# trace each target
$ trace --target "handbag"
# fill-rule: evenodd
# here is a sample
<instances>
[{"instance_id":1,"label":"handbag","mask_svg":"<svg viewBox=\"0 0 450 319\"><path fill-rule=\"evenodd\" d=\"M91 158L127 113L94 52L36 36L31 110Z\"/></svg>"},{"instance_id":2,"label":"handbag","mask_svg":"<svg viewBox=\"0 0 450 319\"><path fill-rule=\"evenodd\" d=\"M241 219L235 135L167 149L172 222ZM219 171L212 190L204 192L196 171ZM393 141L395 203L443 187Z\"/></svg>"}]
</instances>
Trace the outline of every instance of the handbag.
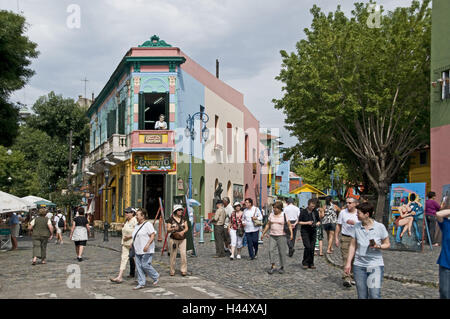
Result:
<instances>
[{"instance_id":1,"label":"handbag","mask_svg":"<svg viewBox=\"0 0 450 319\"><path fill-rule=\"evenodd\" d=\"M170 234L170 238L174 239L175 240L184 240L186 237L186 233L182 235L181 235L179 231L177 232L173 232ZM179 229L182 223L178 223L174 218L171 220L175 221L175 222L178 226ZM181 222L184 220L180 220Z\"/></svg>"},{"instance_id":2,"label":"handbag","mask_svg":"<svg viewBox=\"0 0 450 319\"><path fill-rule=\"evenodd\" d=\"M129 257L131 258L135 257L136 253L135 255L134 241L138 233L145 224L147 222L143 222L145 223L140 227L136 233L133 238L133 242L130 248L129 253Z\"/></svg>"},{"instance_id":3,"label":"handbag","mask_svg":"<svg viewBox=\"0 0 450 319\"><path fill-rule=\"evenodd\" d=\"M256 219L257 220L253 220L253 223L255 227L263 226L263 224L262 220ZM254 218L256 214L256 209L255 207L255 212L253 216Z\"/></svg>"},{"instance_id":4,"label":"handbag","mask_svg":"<svg viewBox=\"0 0 450 319\"><path fill-rule=\"evenodd\" d=\"M290 230L289 230L290 228L287 222L286 216L283 212L284 218L284 224L283 229L286 235L289 236L290 236Z\"/></svg>"}]
</instances>

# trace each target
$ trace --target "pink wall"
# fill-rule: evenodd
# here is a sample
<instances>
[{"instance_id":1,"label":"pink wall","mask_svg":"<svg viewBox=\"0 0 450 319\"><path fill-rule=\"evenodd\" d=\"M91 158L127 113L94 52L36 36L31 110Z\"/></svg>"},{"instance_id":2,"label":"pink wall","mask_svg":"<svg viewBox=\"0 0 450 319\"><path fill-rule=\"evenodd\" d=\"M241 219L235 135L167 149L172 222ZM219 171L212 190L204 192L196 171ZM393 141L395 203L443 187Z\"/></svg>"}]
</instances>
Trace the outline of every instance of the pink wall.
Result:
<instances>
[{"instance_id":1,"label":"pink wall","mask_svg":"<svg viewBox=\"0 0 450 319\"><path fill-rule=\"evenodd\" d=\"M442 195L442 186L450 183L450 125L446 125L438 127L431 128L431 148L430 146L431 154L431 191L434 191L437 195L437 199L440 200Z\"/></svg>"}]
</instances>

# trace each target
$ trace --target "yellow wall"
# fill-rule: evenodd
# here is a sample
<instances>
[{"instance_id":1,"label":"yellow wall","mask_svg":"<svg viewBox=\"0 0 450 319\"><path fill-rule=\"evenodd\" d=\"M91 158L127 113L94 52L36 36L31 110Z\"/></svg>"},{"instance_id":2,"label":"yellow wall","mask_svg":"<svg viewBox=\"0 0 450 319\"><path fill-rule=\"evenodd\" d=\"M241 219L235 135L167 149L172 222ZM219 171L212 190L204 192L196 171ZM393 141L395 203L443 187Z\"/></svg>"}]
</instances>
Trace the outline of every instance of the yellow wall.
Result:
<instances>
[{"instance_id":1,"label":"yellow wall","mask_svg":"<svg viewBox=\"0 0 450 319\"><path fill-rule=\"evenodd\" d=\"M408 177L410 183L414 183L425 182L426 184L426 192L429 192L431 189L431 177L430 154L430 149L424 149L426 150L417 151L413 153L410 157L410 166L409 170ZM420 152L427 152L427 159L426 164L420 164Z\"/></svg>"}]
</instances>

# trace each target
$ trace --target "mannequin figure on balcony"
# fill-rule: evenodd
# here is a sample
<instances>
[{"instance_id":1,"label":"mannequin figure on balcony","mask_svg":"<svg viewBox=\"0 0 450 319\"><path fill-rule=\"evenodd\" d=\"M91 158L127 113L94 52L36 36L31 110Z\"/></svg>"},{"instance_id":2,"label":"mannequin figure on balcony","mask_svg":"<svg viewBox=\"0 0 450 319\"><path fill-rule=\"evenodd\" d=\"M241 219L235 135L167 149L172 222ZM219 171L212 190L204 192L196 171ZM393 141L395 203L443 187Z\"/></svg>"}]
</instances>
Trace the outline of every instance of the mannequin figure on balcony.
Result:
<instances>
[{"instance_id":1,"label":"mannequin figure on balcony","mask_svg":"<svg viewBox=\"0 0 450 319\"><path fill-rule=\"evenodd\" d=\"M159 117L159 121L156 121L155 126L155 130L167 130L167 123L163 120L165 120L165 117L162 113Z\"/></svg>"}]
</instances>

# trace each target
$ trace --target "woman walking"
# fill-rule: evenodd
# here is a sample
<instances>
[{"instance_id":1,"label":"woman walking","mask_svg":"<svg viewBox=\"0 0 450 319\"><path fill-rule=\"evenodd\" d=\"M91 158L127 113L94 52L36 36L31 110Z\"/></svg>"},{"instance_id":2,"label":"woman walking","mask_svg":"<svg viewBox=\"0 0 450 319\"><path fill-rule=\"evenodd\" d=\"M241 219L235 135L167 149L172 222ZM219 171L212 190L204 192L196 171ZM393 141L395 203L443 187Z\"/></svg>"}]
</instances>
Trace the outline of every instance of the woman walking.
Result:
<instances>
[{"instance_id":1,"label":"woman walking","mask_svg":"<svg viewBox=\"0 0 450 319\"><path fill-rule=\"evenodd\" d=\"M129 257L130 250L132 242L132 234L137 223L134 212L133 208L129 207L124 210L125 214L125 222L122 228L122 249L121 262L118 276L115 278L110 278L111 281L117 283L122 283L123 279L123 272L125 271L128 259L130 262L130 277L134 277L135 267L134 257Z\"/></svg>"},{"instance_id":2,"label":"woman walking","mask_svg":"<svg viewBox=\"0 0 450 319\"><path fill-rule=\"evenodd\" d=\"M333 246L336 226L337 218L337 214L340 210L338 206L333 204L331 195L325 198L325 207L323 207L324 211L324 216L322 220L323 229L327 235L327 254L330 254L334 251Z\"/></svg>"},{"instance_id":3,"label":"woman walking","mask_svg":"<svg viewBox=\"0 0 450 319\"><path fill-rule=\"evenodd\" d=\"M87 219L84 215L84 207L79 207L77 211L78 212L78 216L74 218L72 222L72 226L70 236L71 240L73 240L75 244L77 259L80 263L83 259L82 258L83 251L88 239L89 233L89 224Z\"/></svg>"},{"instance_id":4,"label":"woman walking","mask_svg":"<svg viewBox=\"0 0 450 319\"><path fill-rule=\"evenodd\" d=\"M268 223L265 228L263 232L262 237L270 230L269 248L269 256L271 264L271 269L267 272L272 275L276 270L275 265L276 251L277 248L278 252L280 264L280 269L277 271L281 274L285 273L284 272L284 268L286 256L287 247L286 234L286 229L289 229L290 240L294 239L291 225L289 219L288 221L283 211L283 204L281 201L277 201L273 206L273 213L271 213L268 219Z\"/></svg>"},{"instance_id":5,"label":"woman walking","mask_svg":"<svg viewBox=\"0 0 450 319\"><path fill-rule=\"evenodd\" d=\"M228 231L230 235L231 241L231 253L230 260L234 260L235 251L237 248L237 254L236 259L241 259L241 250L243 246L243 238L245 233L244 228L242 221L243 212L241 209L241 205L239 202L235 202L233 206L234 210L231 215L230 222L228 227Z\"/></svg>"},{"instance_id":6,"label":"woman walking","mask_svg":"<svg viewBox=\"0 0 450 319\"><path fill-rule=\"evenodd\" d=\"M354 231L350 244L348 257L344 269L345 274L350 274L352 267L351 263L354 256L353 268L353 272L359 299L381 299L381 289L384 271L384 264L381 250L390 248L390 244L387 230L384 225L376 221L372 218L374 213L374 208L371 204L366 202L357 206L357 216L359 221L354 225Z\"/></svg>"},{"instance_id":7,"label":"woman walking","mask_svg":"<svg viewBox=\"0 0 450 319\"><path fill-rule=\"evenodd\" d=\"M37 258L41 258L41 264L46 264L46 251L48 240L51 240L53 236L53 228L51 220L45 217L48 211L44 208L40 208L37 217L30 222L29 230L33 231L32 235L33 243L33 254L32 265L36 265Z\"/></svg>"},{"instance_id":8,"label":"woman walking","mask_svg":"<svg viewBox=\"0 0 450 319\"><path fill-rule=\"evenodd\" d=\"M245 204L246 208L243 214L243 223L245 231L245 235L247 239L249 255L251 260L257 259L258 247L258 237L263 218L261 212L257 207L253 206L253 200L250 198L245 198Z\"/></svg>"},{"instance_id":9,"label":"woman walking","mask_svg":"<svg viewBox=\"0 0 450 319\"><path fill-rule=\"evenodd\" d=\"M170 233L169 243L170 263L170 276L175 276L175 270L177 251L178 249L180 251L181 261L181 266L180 268L182 276L186 276L187 272L186 239L186 233L188 229L187 219L183 215L184 209L182 205L175 205L173 209L173 213L166 222L167 226L167 232Z\"/></svg>"},{"instance_id":10,"label":"woman walking","mask_svg":"<svg viewBox=\"0 0 450 319\"><path fill-rule=\"evenodd\" d=\"M151 222L146 221L147 213L146 209L139 209L136 213L137 224L132 234L133 238L132 246L135 253L135 259L138 276L138 285L132 289L136 290L144 288L146 283L146 274L153 279L153 285L157 285L159 279L159 275L153 267L151 263L155 248L155 243L154 241L156 232Z\"/></svg>"}]
</instances>

